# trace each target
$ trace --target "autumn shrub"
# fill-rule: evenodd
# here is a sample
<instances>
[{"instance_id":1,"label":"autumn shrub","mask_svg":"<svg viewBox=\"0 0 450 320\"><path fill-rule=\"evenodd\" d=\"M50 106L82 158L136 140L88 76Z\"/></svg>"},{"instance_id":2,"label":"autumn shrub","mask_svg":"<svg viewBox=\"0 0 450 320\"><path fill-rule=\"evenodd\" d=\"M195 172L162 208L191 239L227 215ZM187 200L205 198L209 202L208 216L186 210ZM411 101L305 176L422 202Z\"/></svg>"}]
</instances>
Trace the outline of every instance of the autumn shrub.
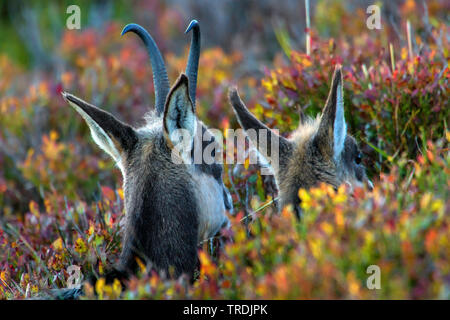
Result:
<instances>
[{"instance_id":1,"label":"autumn shrub","mask_svg":"<svg viewBox=\"0 0 450 320\"><path fill-rule=\"evenodd\" d=\"M245 219L241 213L232 219L232 229L224 234L230 240L225 244L218 264L204 251L199 252L201 263L199 278L192 287L181 281L163 281L155 274L131 279L123 297L133 299L141 298L246 299L413 299L449 299L449 276L448 255L450 248L448 237L450 222L448 214L450 208L448 175L450 170L450 153L443 146L450 142L450 135L447 131L447 140L440 140L437 144L427 143L417 161L398 164L389 174L383 174L372 192L357 188L352 195L344 185L336 191L331 187L324 184L310 190L299 190L304 216L303 221L298 221L292 211L287 208L280 214L261 211L255 214L249 225L249 234L241 219ZM88 287L88 298L99 296L117 298L117 288L102 281L95 288ZM379 267L381 277L379 289L369 289L369 266ZM404 179L399 176L401 169L409 173Z\"/></svg>"},{"instance_id":2,"label":"autumn shrub","mask_svg":"<svg viewBox=\"0 0 450 320\"><path fill-rule=\"evenodd\" d=\"M343 65L346 117L350 132L373 150L365 149L368 153L373 152L369 167L375 166L371 172L377 172L381 169L389 168L394 158L400 155L414 159L420 144L428 139L435 140L443 136L450 117L448 93L449 70L447 61L441 57L438 48L424 48L419 56L409 57L407 48L402 47L392 66L388 50L377 43L373 43L368 39L363 53L354 49L358 38L352 43L345 45L339 42L323 40L316 37L313 41L312 54L309 56L301 52L291 51L288 64L270 71L262 81L266 103L256 105L254 110L257 115L270 125L278 127L281 132L293 131L297 123L299 109L306 115L315 117L323 107L326 100L334 66L339 63Z\"/></svg>"}]
</instances>

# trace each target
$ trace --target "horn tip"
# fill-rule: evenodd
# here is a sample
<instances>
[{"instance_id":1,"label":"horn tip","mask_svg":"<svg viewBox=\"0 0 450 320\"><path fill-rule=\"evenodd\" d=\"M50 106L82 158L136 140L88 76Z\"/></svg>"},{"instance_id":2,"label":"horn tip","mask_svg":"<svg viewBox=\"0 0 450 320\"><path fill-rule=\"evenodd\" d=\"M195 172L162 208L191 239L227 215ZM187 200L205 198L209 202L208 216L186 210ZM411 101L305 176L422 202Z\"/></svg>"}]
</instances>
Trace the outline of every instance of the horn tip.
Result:
<instances>
[{"instance_id":1,"label":"horn tip","mask_svg":"<svg viewBox=\"0 0 450 320\"><path fill-rule=\"evenodd\" d=\"M199 24L197 20L196 21L195 19L191 21L185 32L185 34L187 33L194 28L199 28Z\"/></svg>"},{"instance_id":2,"label":"horn tip","mask_svg":"<svg viewBox=\"0 0 450 320\"><path fill-rule=\"evenodd\" d=\"M186 74L185 73L181 73L179 77L179 81L184 83L188 83L188 78Z\"/></svg>"},{"instance_id":3,"label":"horn tip","mask_svg":"<svg viewBox=\"0 0 450 320\"><path fill-rule=\"evenodd\" d=\"M130 31L134 31L134 30L142 28L142 27L137 24L133 23L129 23L131 24L127 24L123 29L121 33L121 37L122 36L128 32Z\"/></svg>"},{"instance_id":4,"label":"horn tip","mask_svg":"<svg viewBox=\"0 0 450 320\"><path fill-rule=\"evenodd\" d=\"M70 93L68 93L64 91L62 91L61 94L65 101L66 100L67 102L69 94Z\"/></svg>"},{"instance_id":5,"label":"horn tip","mask_svg":"<svg viewBox=\"0 0 450 320\"><path fill-rule=\"evenodd\" d=\"M75 97L71 94L65 91L64 91L62 92L61 93L61 94L64 100L69 103L73 102Z\"/></svg>"},{"instance_id":6,"label":"horn tip","mask_svg":"<svg viewBox=\"0 0 450 320\"><path fill-rule=\"evenodd\" d=\"M237 86L230 86L228 90L228 97L230 101L235 101L239 99L240 99L238 91Z\"/></svg>"}]
</instances>

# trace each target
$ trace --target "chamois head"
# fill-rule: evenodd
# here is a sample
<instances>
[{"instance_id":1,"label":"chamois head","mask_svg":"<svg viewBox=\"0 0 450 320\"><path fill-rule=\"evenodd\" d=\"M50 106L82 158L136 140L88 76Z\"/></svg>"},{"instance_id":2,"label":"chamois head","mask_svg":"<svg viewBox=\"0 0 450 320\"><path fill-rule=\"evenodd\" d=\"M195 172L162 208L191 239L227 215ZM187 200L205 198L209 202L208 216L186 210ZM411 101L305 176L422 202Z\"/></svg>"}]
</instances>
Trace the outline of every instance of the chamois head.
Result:
<instances>
[{"instance_id":1,"label":"chamois head","mask_svg":"<svg viewBox=\"0 0 450 320\"><path fill-rule=\"evenodd\" d=\"M263 124L251 114L240 98L236 89L230 89L229 98L242 128L247 131L251 129L257 130L265 129L269 140L278 139L278 150L267 150L267 154L261 151L257 140L252 135L248 136L267 160L276 155L279 162L278 166L273 167L274 174L279 190L281 208L289 204L293 205L298 214L300 214L298 192L299 188L309 188L320 182L325 182L337 188L343 183L348 183L352 186L361 185L366 182L372 188L371 182L367 179L365 168L361 162L362 155L354 138L347 133L347 127L344 116L343 81L340 65L335 70L328 98L321 115L314 119L309 118L301 119L299 126L289 139L280 136Z\"/></svg>"},{"instance_id":2,"label":"chamois head","mask_svg":"<svg viewBox=\"0 0 450 320\"><path fill-rule=\"evenodd\" d=\"M154 269L168 273L173 267L175 277L185 272L191 276L197 263L197 246L200 241L213 236L229 222L224 210L232 210L231 198L222 180L222 164L218 162L209 163L192 163L192 146L196 144L203 148L212 143L216 143L212 134L207 135L209 129L196 118L195 99L198 63L200 51L200 31L198 22L193 20L185 32L194 31L185 75L181 74L171 89L163 59L156 44L148 32L139 25L129 24L123 30L122 35L130 31L136 33L144 42L150 57L153 74L155 93L155 110L146 116L146 124L140 128L135 128L122 122L109 113L94 106L68 93L63 93L64 99L84 118L90 129L95 142L114 159L121 171L124 179L124 187L126 218L123 245L119 268L128 272L136 269L136 258L149 263ZM203 141L206 134L210 139ZM188 148L177 148L181 145Z\"/></svg>"}]
</instances>

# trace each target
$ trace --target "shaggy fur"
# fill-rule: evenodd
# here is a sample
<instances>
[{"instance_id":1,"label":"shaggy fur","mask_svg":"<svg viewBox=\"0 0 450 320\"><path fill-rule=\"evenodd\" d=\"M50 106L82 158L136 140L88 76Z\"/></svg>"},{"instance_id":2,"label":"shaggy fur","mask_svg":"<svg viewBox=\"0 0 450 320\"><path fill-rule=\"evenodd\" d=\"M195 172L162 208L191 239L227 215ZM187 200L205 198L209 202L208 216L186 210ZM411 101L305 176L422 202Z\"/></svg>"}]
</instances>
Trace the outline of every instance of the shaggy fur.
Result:
<instances>
[{"instance_id":1,"label":"shaggy fur","mask_svg":"<svg viewBox=\"0 0 450 320\"><path fill-rule=\"evenodd\" d=\"M280 202L280 209L287 205L293 205L298 215L300 214L298 191L301 188L309 188L320 182L328 183L336 188L346 181L352 185L365 183L371 184L366 177L365 168L361 163L361 153L354 138L347 134L343 111L343 81L340 67L336 67L329 95L322 114L315 119L307 118L301 120L299 126L289 139L278 136L280 147L278 151L279 163L278 169L274 169L274 175L279 190ZM259 121L247 108L240 98L236 89L232 88L229 93L229 99L241 126L244 130L255 129L267 129L269 133L269 138L273 139L276 135L273 131ZM259 141L251 141L258 146Z\"/></svg>"}]
</instances>

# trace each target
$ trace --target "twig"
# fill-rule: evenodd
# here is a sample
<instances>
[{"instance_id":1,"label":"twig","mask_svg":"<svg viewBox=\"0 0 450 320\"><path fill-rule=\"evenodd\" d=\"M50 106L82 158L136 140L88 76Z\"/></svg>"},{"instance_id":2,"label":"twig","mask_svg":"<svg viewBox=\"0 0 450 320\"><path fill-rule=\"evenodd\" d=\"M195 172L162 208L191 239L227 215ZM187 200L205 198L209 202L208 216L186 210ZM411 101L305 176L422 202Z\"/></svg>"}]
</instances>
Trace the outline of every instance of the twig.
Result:
<instances>
[{"instance_id":1,"label":"twig","mask_svg":"<svg viewBox=\"0 0 450 320\"><path fill-rule=\"evenodd\" d=\"M394 73L395 69L395 64L394 49L392 43L389 43L390 54L391 64L392 73Z\"/></svg>"},{"instance_id":2,"label":"twig","mask_svg":"<svg viewBox=\"0 0 450 320\"><path fill-rule=\"evenodd\" d=\"M369 89L372 89L372 85L370 81L370 78L369 73L365 64L362 64L362 70L365 78L369 81L368 86Z\"/></svg>"},{"instance_id":3,"label":"twig","mask_svg":"<svg viewBox=\"0 0 450 320\"><path fill-rule=\"evenodd\" d=\"M7 282L0 278L0 280L3 284L4 286L8 288L11 293L14 294L14 292L12 288L7 284Z\"/></svg>"},{"instance_id":4,"label":"twig","mask_svg":"<svg viewBox=\"0 0 450 320\"><path fill-rule=\"evenodd\" d=\"M405 191L408 188L411 182L415 172L415 167L413 166L412 170L409 176L405 185ZM410 159L407 161L414 164L414 161L413 161Z\"/></svg>"},{"instance_id":5,"label":"twig","mask_svg":"<svg viewBox=\"0 0 450 320\"><path fill-rule=\"evenodd\" d=\"M309 0L305 0L305 5L306 23L306 52L308 56L311 54L311 44L310 25L310 11Z\"/></svg>"},{"instance_id":6,"label":"twig","mask_svg":"<svg viewBox=\"0 0 450 320\"><path fill-rule=\"evenodd\" d=\"M412 59L414 58L413 54L412 45L412 38L411 29L411 25L409 20L407 20L406 25L407 30L407 34L408 50L409 58Z\"/></svg>"},{"instance_id":7,"label":"twig","mask_svg":"<svg viewBox=\"0 0 450 320\"><path fill-rule=\"evenodd\" d=\"M240 222L245 220L249 218L250 217L255 217L258 212L264 209L279 199L279 197L276 198L271 200L264 204L260 207L251 213L240 220Z\"/></svg>"},{"instance_id":8,"label":"twig","mask_svg":"<svg viewBox=\"0 0 450 320\"><path fill-rule=\"evenodd\" d=\"M243 218L238 221L241 222L251 217L253 218L256 217L256 213L264 209L279 199L279 197L276 198L271 200L267 202L257 209L248 215ZM214 236L200 241L200 244L202 244L209 241L220 238L220 236Z\"/></svg>"}]
</instances>

